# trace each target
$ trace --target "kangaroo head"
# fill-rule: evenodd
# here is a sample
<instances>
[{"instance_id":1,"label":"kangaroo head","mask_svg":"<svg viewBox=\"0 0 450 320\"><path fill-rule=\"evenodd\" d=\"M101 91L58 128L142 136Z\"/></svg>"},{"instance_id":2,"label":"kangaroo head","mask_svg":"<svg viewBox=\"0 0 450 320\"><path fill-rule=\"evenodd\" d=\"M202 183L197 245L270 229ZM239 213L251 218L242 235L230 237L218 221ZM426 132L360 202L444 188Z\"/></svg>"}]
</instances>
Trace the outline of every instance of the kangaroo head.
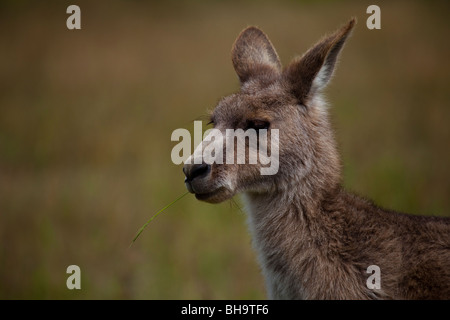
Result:
<instances>
[{"instance_id":1,"label":"kangaroo head","mask_svg":"<svg viewBox=\"0 0 450 320\"><path fill-rule=\"evenodd\" d=\"M249 27L242 31L232 47L232 62L240 81L240 91L224 98L218 103L211 115L211 121L214 125L214 132L223 134L215 135L213 140L209 134L185 163L183 170L186 176L185 182L189 191L195 194L198 199L213 203L221 202L240 192L254 193L281 192L287 188L320 189L325 189L338 183L340 178L340 163L333 136L327 117L326 105L321 97L321 91L327 84L332 76L338 55L355 23L354 18L338 31L322 39L302 56L293 60L286 68L282 68L277 52L266 35L257 27ZM244 147L239 151L244 154L245 164L238 161L216 161L210 164L203 160L195 161L207 147L212 147L224 154L237 151L237 146L232 144L232 148L224 137L230 136L230 131L244 133ZM247 132L256 132L257 146L266 149L268 154L276 154L276 168L269 174L262 174L261 170L269 166L265 158L258 153L257 160L252 163L247 161L257 152L245 138Z\"/></svg>"}]
</instances>

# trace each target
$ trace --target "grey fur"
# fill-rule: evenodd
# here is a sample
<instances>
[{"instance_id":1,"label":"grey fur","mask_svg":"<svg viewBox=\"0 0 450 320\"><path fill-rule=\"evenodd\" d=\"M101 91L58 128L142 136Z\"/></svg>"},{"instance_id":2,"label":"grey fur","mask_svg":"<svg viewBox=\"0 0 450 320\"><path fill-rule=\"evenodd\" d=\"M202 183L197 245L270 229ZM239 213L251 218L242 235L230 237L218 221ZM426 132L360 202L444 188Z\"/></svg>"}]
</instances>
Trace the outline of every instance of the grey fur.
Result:
<instances>
[{"instance_id":1,"label":"grey fur","mask_svg":"<svg viewBox=\"0 0 450 320\"><path fill-rule=\"evenodd\" d=\"M270 129L280 129L280 170L275 176L263 176L259 174L260 165L214 164L201 175L193 177L193 165L185 165L186 183L198 199L213 203L221 202L243 192L248 214L248 224L266 283L269 298L278 299L450 299L450 218L412 216L377 207L370 201L347 192L341 187L341 164L333 133L329 123L327 109L319 93L331 78L338 56L355 23L353 19L332 35L324 38L300 58L294 60L283 71L276 51L265 34L255 27L247 28L240 34L233 47L232 61L241 82L241 91L221 100L211 115L215 127L223 131L228 128L245 128L249 121L264 121L270 124ZM365 283L369 276L366 272L369 265L378 265L381 271L381 289L369 289Z\"/></svg>"}]
</instances>

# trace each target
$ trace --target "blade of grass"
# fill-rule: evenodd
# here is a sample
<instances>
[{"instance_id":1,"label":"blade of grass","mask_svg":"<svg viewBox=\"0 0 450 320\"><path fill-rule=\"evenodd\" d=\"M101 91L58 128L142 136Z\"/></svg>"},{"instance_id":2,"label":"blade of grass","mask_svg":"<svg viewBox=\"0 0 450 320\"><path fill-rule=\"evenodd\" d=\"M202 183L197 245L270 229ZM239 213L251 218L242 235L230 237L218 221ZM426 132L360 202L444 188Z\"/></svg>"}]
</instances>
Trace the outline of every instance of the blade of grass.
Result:
<instances>
[{"instance_id":1,"label":"blade of grass","mask_svg":"<svg viewBox=\"0 0 450 320\"><path fill-rule=\"evenodd\" d=\"M234 198L229 199L232 201L229 203L233 202L239 210L241 213L245 215L244 211L241 209L234 199Z\"/></svg>"},{"instance_id":2,"label":"blade of grass","mask_svg":"<svg viewBox=\"0 0 450 320\"><path fill-rule=\"evenodd\" d=\"M138 231L136 235L132 241L130 245L130 248L132 245L137 239L150 222L158 216L158 215L171 206L188 194L190 192L187 192L185 193L164 207L160 210L147 221Z\"/></svg>"}]
</instances>

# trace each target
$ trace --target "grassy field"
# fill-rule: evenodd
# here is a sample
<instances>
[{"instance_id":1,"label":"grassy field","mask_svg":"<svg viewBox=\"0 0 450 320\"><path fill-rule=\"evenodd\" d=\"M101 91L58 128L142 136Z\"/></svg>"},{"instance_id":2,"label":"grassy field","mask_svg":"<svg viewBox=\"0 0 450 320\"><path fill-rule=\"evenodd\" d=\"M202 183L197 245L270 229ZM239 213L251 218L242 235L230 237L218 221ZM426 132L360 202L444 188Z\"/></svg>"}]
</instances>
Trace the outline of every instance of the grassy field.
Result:
<instances>
[{"instance_id":1,"label":"grassy field","mask_svg":"<svg viewBox=\"0 0 450 320\"><path fill-rule=\"evenodd\" d=\"M269 35L284 64L353 16L358 18L356 29L345 48L335 76L327 91L333 121L343 158L345 187L372 199L381 206L412 213L450 216L450 89L449 2L380 1L382 30L367 30L366 25L368 1L167 1L164 5L129 1L80 1L82 30L69 31L66 27L68 2L2 1L0 12L0 299L265 299L264 286L247 231L245 214L232 202L215 205L198 202L189 194L154 220L130 249L130 243L138 229L157 211L185 192L181 167L171 163L170 152L175 143L169 139L175 128L193 129L193 122L215 105L218 99L238 89L238 81L230 61L231 45L240 31L248 25L258 25ZM81 267L81 290L68 290L66 268L73 263Z\"/></svg>"}]
</instances>

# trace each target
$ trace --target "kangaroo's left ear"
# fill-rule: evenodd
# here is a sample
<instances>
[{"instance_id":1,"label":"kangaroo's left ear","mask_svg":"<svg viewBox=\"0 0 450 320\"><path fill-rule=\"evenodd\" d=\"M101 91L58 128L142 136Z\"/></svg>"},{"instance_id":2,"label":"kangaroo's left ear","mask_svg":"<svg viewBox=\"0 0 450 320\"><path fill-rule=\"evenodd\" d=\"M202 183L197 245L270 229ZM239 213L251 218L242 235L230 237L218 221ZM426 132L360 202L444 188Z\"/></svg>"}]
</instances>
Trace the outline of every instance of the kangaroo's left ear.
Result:
<instances>
[{"instance_id":1,"label":"kangaroo's left ear","mask_svg":"<svg viewBox=\"0 0 450 320\"><path fill-rule=\"evenodd\" d=\"M268 78L270 79L281 75L281 64L277 52L264 32L256 27L248 27L241 32L234 44L232 50L232 63L242 85L249 80L263 80Z\"/></svg>"},{"instance_id":2,"label":"kangaroo's left ear","mask_svg":"<svg viewBox=\"0 0 450 320\"><path fill-rule=\"evenodd\" d=\"M313 96L327 85L333 73L337 58L347 38L356 22L355 17L344 26L336 32L320 41L310 49L300 58L294 60L284 71L283 75L288 81L291 91L296 97L300 104L306 105Z\"/></svg>"}]
</instances>

